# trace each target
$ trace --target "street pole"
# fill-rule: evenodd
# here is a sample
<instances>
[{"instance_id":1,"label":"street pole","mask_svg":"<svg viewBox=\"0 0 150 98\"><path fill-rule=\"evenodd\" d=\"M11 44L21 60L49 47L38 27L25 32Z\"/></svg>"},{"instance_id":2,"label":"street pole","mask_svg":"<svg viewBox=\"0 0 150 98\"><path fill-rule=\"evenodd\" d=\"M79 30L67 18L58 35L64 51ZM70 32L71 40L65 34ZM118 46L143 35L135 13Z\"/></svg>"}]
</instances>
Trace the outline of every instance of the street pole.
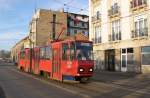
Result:
<instances>
[{"instance_id":1,"label":"street pole","mask_svg":"<svg viewBox=\"0 0 150 98\"><path fill-rule=\"evenodd\" d=\"M32 68L32 44L31 37L29 37L30 49L30 58L29 56L30 62L29 71L31 74ZM30 34L32 33L31 31Z\"/></svg>"}]
</instances>

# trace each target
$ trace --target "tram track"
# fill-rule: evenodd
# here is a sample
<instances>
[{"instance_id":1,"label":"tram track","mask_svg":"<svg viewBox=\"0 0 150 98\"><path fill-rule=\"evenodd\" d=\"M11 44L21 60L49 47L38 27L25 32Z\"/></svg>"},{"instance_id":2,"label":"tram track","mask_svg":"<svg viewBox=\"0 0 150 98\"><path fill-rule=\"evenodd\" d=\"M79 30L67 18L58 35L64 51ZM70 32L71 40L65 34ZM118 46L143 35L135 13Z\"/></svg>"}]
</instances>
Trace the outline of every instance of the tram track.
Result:
<instances>
[{"instance_id":1,"label":"tram track","mask_svg":"<svg viewBox=\"0 0 150 98\"><path fill-rule=\"evenodd\" d=\"M84 95L84 97L89 98L89 96L85 96L86 95L94 96L100 93L104 93L108 91L103 89L106 87L104 87L98 86L94 84L93 85L93 81L91 81L87 83L80 83L68 82L70 83L66 82L63 82L55 80L51 80L47 78L37 75L30 74L25 72L23 72L19 70L18 71L15 67L15 69L13 69L13 71L18 72L22 74L36 79L42 81L46 81L49 85L49 83L54 85L58 87L58 88L60 87L66 90L69 90L69 92L74 93L74 92L71 91L75 91L76 94L77 92L80 96L80 94L83 95Z\"/></svg>"},{"instance_id":2,"label":"tram track","mask_svg":"<svg viewBox=\"0 0 150 98\"><path fill-rule=\"evenodd\" d=\"M101 92L101 94L104 93L102 94L108 93L112 91L113 91L114 87L116 89L124 90L128 92L132 92L135 93L133 92L140 94L146 94L150 95L150 93L141 89L135 91L135 89L131 87L125 86L120 85L115 83L108 83L93 81L87 82L89 83L84 83L84 84L82 83L62 82L54 80L51 80L47 78L36 75L31 74L23 72L20 71L15 68L16 69L12 69L12 71L18 72L24 75L28 76L32 78L34 78L38 80L43 81L48 84L53 85L59 88L62 88L67 91L71 93L77 94L80 95L85 98L92 98L92 97L97 95L98 96Z\"/></svg>"},{"instance_id":3,"label":"tram track","mask_svg":"<svg viewBox=\"0 0 150 98\"><path fill-rule=\"evenodd\" d=\"M78 88L80 87L78 86L77 85L79 85L80 84L76 84L76 85L75 87L75 84L71 83L63 83L59 81L53 80L51 80L47 78L36 75L31 74L24 72L21 71L16 69L15 67L15 69L11 69L11 71L16 72L23 75L37 80L52 86L54 86L58 88L62 89L70 93L71 93L82 96L82 98L93 98L89 96L89 94L92 95L90 94L91 90L90 92L86 91L89 93L82 93L85 92L85 89Z\"/></svg>"}]
</instances>

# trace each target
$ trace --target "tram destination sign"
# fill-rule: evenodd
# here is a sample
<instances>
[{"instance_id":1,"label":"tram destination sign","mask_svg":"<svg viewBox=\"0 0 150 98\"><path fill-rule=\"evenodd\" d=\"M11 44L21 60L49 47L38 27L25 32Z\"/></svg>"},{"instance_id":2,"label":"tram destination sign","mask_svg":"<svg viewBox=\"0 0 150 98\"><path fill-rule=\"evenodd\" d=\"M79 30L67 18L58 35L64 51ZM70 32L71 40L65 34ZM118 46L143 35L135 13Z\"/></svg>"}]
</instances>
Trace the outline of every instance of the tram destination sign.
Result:
<instances>
[{"instance_id":1,"label":"tram destination sign","mask_svg":"<svg viewBox=\"0 0 150 98\"><path fill-rule=\"evenodd\" d=\"M92 46L92 43L80 42L79 42L76 44L77 48L90 48L91 50Z\"/></svg>"}]
</instances>

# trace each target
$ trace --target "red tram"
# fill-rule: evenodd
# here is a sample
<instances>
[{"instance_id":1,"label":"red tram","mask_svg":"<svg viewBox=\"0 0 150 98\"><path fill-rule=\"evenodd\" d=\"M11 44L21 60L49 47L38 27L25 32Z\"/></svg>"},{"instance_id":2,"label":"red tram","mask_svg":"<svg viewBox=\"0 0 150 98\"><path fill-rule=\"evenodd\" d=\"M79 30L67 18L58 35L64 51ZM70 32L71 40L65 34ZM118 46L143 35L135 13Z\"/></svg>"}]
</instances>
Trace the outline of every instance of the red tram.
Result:
<instances>
[{"instance_id":1,"label":"red tram","mask_svg":"<svg viewBox=\"0 0 150 98\"><path fill-rule=\"evenodd\" d=\"M69 80L73 80L77 81L88 80L91 76L92 78L93 72L94 62L92 53L93 49L93 46L91 41L81 41L71 40L67 40L65 41L56 41L47 46L38 47L31 49L25 49L19 52L19 55L18 68L26 72L31 72L34 74L44 75L45 76L51 79L60 80L58 81Z\"/></svg>"}]
</instances>

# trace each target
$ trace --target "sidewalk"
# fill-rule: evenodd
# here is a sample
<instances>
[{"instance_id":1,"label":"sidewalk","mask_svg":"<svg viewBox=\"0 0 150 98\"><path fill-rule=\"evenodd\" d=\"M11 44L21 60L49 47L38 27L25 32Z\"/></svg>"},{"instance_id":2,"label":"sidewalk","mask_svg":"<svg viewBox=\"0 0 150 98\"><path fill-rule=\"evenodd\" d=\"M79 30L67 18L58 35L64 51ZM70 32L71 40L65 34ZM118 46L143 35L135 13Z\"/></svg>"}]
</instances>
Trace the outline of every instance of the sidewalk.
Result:
<instances>
[{"instance_id":1,"label":"sidewalk","mask_svg":"<svg viewBox=\"0 0 150 98\"><path fill-rule=\"evenodd\" d=\"M144 90L144 87L148 87L150 91L150 85L149 87L150 81L150 74L144 74L130 73L124 72L126 73L122 72L116 72L100 71L96 71L94 74L94 75L91 80L91 81L96 82L100 82L117 85L125 87L140 89L143 88Z\"/></svg>"},{"instance_id":2,"label":"sidewalk","mask_svg":"<svg viewBox=\"0 0 150 98\"><path fill-rule=\"evenodd\" d=\"M123 80L132 79L136 77L142 75L140 74L135 73L123 72L117 72L103 71L95 71L93 76L92 79L92 80L102 82L108 82L109 83L118 81Z\"/></svg>"}]
</instances>

